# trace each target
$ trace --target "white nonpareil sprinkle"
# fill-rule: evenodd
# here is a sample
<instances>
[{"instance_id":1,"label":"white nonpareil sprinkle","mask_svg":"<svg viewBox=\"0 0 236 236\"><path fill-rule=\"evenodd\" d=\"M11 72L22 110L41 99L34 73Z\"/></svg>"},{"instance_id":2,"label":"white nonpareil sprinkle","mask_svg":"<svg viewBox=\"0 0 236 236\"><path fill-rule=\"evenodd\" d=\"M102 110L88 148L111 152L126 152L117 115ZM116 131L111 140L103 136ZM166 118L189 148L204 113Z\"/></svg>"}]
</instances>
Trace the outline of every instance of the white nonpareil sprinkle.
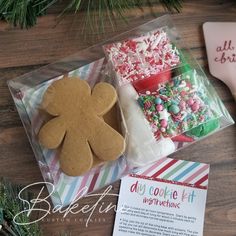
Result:
<instances>
[{"instance_id":1,"label":"white nonpareil sprinkle","mask_svg":"<svg viewBox=\"0 0 236 236\"><path fill-rule=\"evenodd\" d=\"M117 72L116 76L119 81L120 85L150 76L151 75L155 75L180 63L180 60L177 49L173 46L168 37L166 32L162 29L158 29L160 30L153 31L134 39L129 39L122 42L115 43L105 46L105 50L115 71Z\"/></svg>"}]
</instances>

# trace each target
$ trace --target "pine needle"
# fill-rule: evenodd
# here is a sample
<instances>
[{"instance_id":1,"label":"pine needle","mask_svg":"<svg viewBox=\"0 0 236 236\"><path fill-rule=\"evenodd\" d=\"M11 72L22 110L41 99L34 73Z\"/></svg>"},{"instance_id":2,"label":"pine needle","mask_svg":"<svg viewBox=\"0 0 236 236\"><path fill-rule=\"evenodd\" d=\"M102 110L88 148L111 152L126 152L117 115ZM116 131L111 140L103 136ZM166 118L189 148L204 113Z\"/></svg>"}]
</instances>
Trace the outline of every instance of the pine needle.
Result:
<instances>
[{"instance_id":1,"label":"pine needle","mask_svg":"<svg viewBox=\"0 0 236 236\"><path fill-rule=\"evenodd\" d=\"M0 235L17 236L40 236L41 234L38 224L23 225L19 225L14 223L13 219L15 215L21 212L28 207L25 202L21 201L18 197L18 193L21 191L21 186L13 185L8 181L4 179L0 179L0 224L2 227L0 231ZM29 219L26 213L18 215L17 221L21 223L28 223ZM29 193L24 191L23 198L30 202L30 199L32 199L32 195Z\"/></svg>"},{"instance_id":2,"label":"pine needle","mask_svg":"<svg viewBox=\"0 0 236 236\"><path fill-rule=\"evenodd\" d=\"M14 26L18 26L22 28L29 28L35 25L37 21L37 17L40 16L45 15L48 8L58 0L0 0L0 19L4 19L10 24Z\"/></svg>"},{"instance_id":3,"label":"pine needle","mask_svg":"<svg viewBox=\"0 0 236 236\"><path fill-rule=\"evenodd\" d=\"M168 11L173 12L179 12L181 9L183 0L154 0L150 1L150 0L145 1L139 0L72 0L65 10L64 9L63 14L68 10L75 10L75 12L83 11L87 11L84 28L87 28L93 32L101 33L105 33L105 28L104 24L106 19L108 19L111 26L113 30L115 27L116 19L119 18L123 19L124 22L128 23L125 14L128 10L137 7L142 8L146 2L147 6L151 6L158 3L162 4L164 8Z\"/></svg>"},{"instance_id":4,"label":"pine needle","mask_svg":"<svg viewBox=\"0 0 236 236\"><path fill-rule=\"evenodd\" d=\"M104 24L106 19L108 19L112 28L115 29L115 23L117 18L122 18L127 24L127 20L125 17L125 12L130 9L136 7L140 8L145 4L149 5L153 5L157 3L161 3L167 11L175 11L179 12L182 7L182 0L148 0L144 1L140 0L71 0L67 7L63 10L60 16L64 15L65 12L71 10L77 13L81 11L86 11L85 28L90 27L88 28L97 32L104 32L105 28ZM41 16L46 14L46 10L59 1L57 0L0 0L0 19L4 19L10 24L14 26L18 26L22 28L29 28L33 26L37 23L37 17Z\"/></svg>"}]
</instances>

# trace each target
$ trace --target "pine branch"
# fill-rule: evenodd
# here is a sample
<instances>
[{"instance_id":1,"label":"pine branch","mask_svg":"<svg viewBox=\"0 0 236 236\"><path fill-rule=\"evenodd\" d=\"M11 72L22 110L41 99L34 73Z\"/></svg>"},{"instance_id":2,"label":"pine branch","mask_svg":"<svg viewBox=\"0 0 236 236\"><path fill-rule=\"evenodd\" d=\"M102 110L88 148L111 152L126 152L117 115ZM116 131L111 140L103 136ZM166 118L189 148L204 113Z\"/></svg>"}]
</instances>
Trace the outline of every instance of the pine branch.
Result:
<instances>
[{"instance_id":1,"label":"pine branch","mask_svg":"<svg viewBox=\"0 0 236 236\"><path fill-rule=\"evenodd\" d=\"M182 4L183 0L160 0L160 3L169 11L175 11L180 12L181 8L182 8Z\"/></svg>"},{"instance_id":2,"label":"pine branch","mask_svg":"<svg viewBox=\"0 0 236 236\"><path fill-rule=\"evenodd\" d=\"M5 20L9 23L14 26L19 26L22 28L27 28L31 27L35 25L37 21L37 17L40 16L45 15L48 8L58 0L0 0L0 19L4 19Z\"/></svg>"},{"instance_id":3,"label":"pine branch","mask_svg":"<svg viewBox=\"0 0 236 236\"><path fill-rule=\"evenodd\" d=\"M13 219L15 215L19 213L29 206L18 198L18 194L21 190L21 186L13 185L9 182L4 179L1 179L0 182L0 229L0 235L17 236L37 236L41 235L40 230L37 224L23 225L19 225L14 223ZM28 218L27 214L20 214L17 220L19 222L24 223L28 223L30 219ZM22 197L30 202L30 199L32 199L32 195L29 193L24 191L22 195L24 195Z\"/></svg>"},{"instance_id":4,"label":"pine branch","mask_svg":"<svg viewBox=\"0 0 236 236\"><path fill-rule=\"evenodd\" d=\"M141 8L144 4L153 5L159 3L163 5L166 10L171 11L179 11L182 7L182 0L145 0L147 1L139 0L71 0L70 4L65 8L61 15L63 15L66 11L71 10L75 11L76 13L83 10L87 12L85 27L89 27L91 30L95 30L99 32L104 32L104 24L105 18L108 18L110 22L110 25L114 28L115 21L117 17L121 18L127 22L126 18L124 16L126 11L132 8L137 7ZM37 21L37 17L41 16L46 14L46 10L59 0L0 0L0 18L5 20L14 26L19 26L22 28L29 28L35 25Z\"/></svg>"}]
</instances>

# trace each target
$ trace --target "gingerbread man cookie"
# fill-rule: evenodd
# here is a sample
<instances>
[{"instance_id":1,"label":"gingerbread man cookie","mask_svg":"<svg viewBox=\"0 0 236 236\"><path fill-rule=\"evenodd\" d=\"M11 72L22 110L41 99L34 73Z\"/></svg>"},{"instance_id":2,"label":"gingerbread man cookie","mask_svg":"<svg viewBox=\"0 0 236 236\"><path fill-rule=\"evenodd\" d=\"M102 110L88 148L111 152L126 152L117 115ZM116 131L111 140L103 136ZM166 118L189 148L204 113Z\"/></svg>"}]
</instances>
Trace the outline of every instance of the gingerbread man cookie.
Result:
<instances>
[{"instance_id":1,"label":"gingerbread man cookie","mask_svg":"<svg viewBox=\"0 0 236 236\"><path fill-rule=\"evenodd\" d=\"M96 85L92 90L86 81L75 78L65 78L55 81L45 92L42 103L42 108L47 112L54 117L41 128L39 134L39 140L42 145L49 149L53 149L57 148L62 144L60 156L60 165L62 170L67 174L71 176L75 176L82 175L94 166L93 159L94 154L100 161L108 161L117 159L124 151L125 147L125 141L121 134L105 123L102 117L113 107L117 99L117 95L115 90L110 84L101 82Z\"/></svg>"}]
</instances>

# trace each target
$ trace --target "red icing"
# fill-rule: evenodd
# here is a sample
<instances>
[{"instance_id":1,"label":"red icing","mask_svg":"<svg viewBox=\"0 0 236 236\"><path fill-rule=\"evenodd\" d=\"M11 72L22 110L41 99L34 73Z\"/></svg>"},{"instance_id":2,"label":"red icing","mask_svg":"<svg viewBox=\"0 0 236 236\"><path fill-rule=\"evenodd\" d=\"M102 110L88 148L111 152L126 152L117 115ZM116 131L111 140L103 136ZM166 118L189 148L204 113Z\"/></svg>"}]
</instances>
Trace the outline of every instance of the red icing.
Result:
<instances>
[{"instance_id":1,"label":"red icing","mask_svg":"<svg viewBox=\"0 0 236 236\"><path fill-rule=\"evenodd\" d=\"M180 135L170 138L173 140L171 141L178 142L193 142L194 140L194 138L187 136L183 134L181 135Z\"/></svg>"},{"instance_id":2,"label":"red icing","mask_svg":"<svg viewBox=\"0 0 236 236\"><path fill-rule=\"evenodd\" d=\"M134 87L138 93L144 91L144 90L155 91L158 87L159 84L162 84L167 82L171 80L171 71L165 71L167 72L160 73L156 75L152 75L149 77L144 79L138 80L137 80L132 83Z\"/></svg>"}]
</instances>

